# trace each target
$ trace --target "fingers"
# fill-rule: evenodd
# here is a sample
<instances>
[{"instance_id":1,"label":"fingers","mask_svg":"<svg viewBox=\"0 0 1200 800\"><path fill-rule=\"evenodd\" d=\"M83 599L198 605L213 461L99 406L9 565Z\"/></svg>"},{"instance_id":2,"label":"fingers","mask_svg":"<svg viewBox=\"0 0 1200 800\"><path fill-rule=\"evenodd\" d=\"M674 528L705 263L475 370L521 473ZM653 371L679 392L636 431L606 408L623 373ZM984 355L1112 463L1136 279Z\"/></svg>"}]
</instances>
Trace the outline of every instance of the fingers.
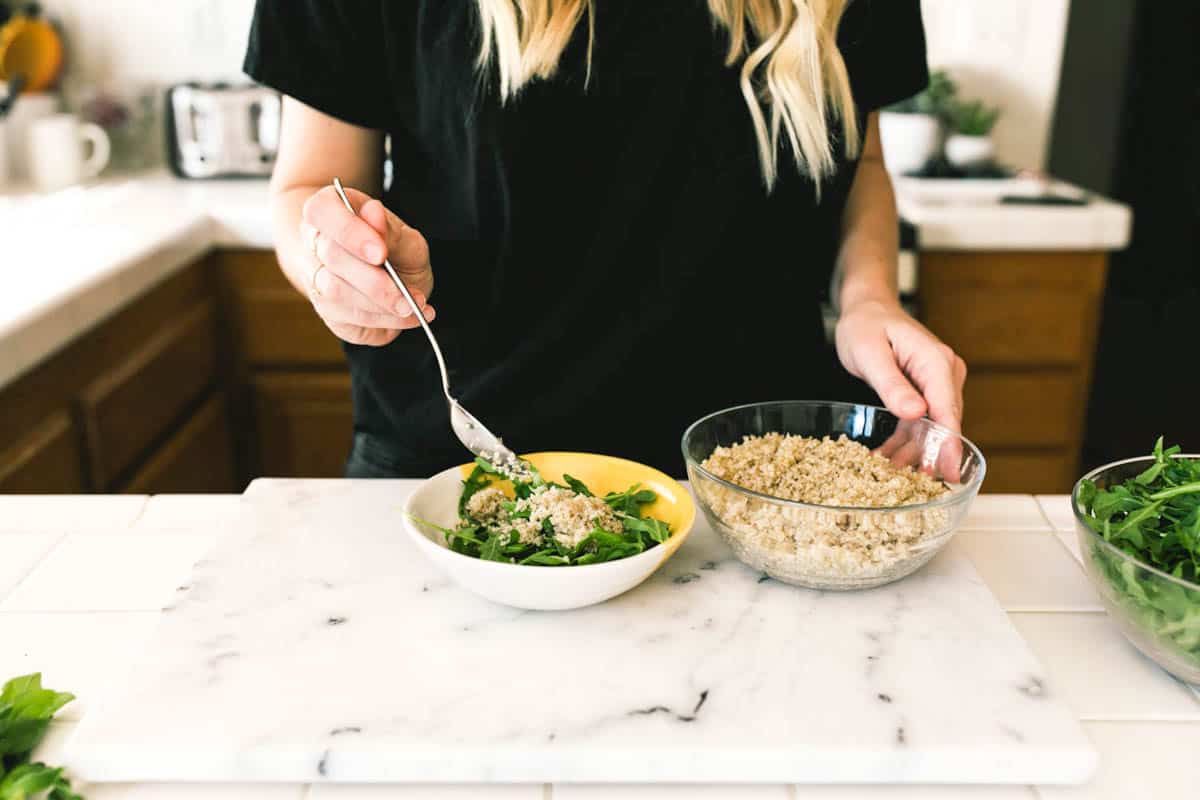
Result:
<instances>
[{"instance_id":1,"label":"fingers","mask_svg":"<svg viewBox=\"0 0 1200 800\"><path fill-rule=\"evenodd\" d=\"M377 347L381 347L393 342L400 332L398 331L339 324L329 324L330 329L338 338L351 344Z\"/></svg>"},{"instance_id":2,"label":"fingers","mask_svg":"<svg viewBox=\"0 0 1200 800\"><path fill-rule=\"evenodd\" d=\"M410 312L405 318L392 313L380 312L371 301L327 268L319 271L314 280L314 289L309 298L326 324L340 324L400 331L420 326L417 318ZM426 305L423 310L426 321L432 321L435 315L434 307Z\"/></svg>"},{"instance_id":3,"label":"fingers","mask_svg":"<svg viewBox=\"0 0 1200 800\"><path fill-rule=\"evenodd\" d=\"M862 378L873 388L888 409L902 419L918 419L927 412L926 402L901 371L891 344L881 332L860 347L855 354L855 361Z\"/></svg>"},{"instance_id":4,"label":"fingers","mask_svg":"<svg viewBox=\"0 0 1200 800\"><path fill-rule=\"evenodd\" d=\"M963 411L963 390L967 370L965 362L950 348L923 329L919 329L910 347L904 347L908 354L909 372L922 392L928 405L930 419L958 434L961 430ZM940 443L934 462L942 477L948 482L957 483L961 478L962 443L957 437L949 437Z\"/></svg>"},{"instance_id":5,"label":"fingers","mask_svg":"<svg viewBox=\"0 0 1200 800\"><path fill-rule=\"evenodd\" d=\"M352 188L345 191L355 209L355 214L346 209L333 187L325 187L313 195L304 205L302 215L303 221L321 232L321 238L330 238L345 250L368 264L381 265L387 256L387 243L382 233L357 214L358 209L369 203L370 197Z\"/></svg>"},{"instance_id":6,"label":"fingers","mask_svg":"<svg viewBox=\"0 0 1200 800\"><path fill-rule=\"evenodd\" d=\"M920 356L918 362L912 372L916 384L922 391L928 405L929 415L932 420L956 432L961 430L961 383L957 382L953 361L960 360L949 347L935 342L931 342L926 346L929 351Z\"/></svg>"},{"instance_id":7,"label":"fingers","mask_svg":"<svg viewBox=\"0 0 1200 800\"><path fill-rule=\"evenodd\" d=\"M316 238L317 261L324 265L337 277L355 289L358 296L369 305L363 309L393 315L399 320L407 320L415 324L415 320L409 319L414 311L384 270L362 261L333 240L319 234ZM420 308L425 308L425 297L418 291L414 291L414 297Z\"/></svg>"},{"instance_id":8,"label":"fingers","mask_svg":"<svg viewBox=\"0 0 1200 800\"><path fill-rule=\"evenodd\" d=\"M961 479L961 467L963 455L963 448L961 439L953 437L942 443L937 460L937 464L943 479L950 483L959 483Z\"/></svg>"}]
</instances>

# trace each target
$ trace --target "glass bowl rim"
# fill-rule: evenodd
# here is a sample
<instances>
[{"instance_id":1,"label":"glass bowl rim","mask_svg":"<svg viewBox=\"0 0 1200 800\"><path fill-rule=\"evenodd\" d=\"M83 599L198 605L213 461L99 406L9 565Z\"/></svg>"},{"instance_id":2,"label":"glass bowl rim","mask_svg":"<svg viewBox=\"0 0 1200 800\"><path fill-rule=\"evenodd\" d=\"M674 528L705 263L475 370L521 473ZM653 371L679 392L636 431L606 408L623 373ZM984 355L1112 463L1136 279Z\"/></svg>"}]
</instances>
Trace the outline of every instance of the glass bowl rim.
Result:
<instances>
[{"instance_id":1,"label":"glass bowl rim","mask_svg":"<svg viewBox=\"0 0 1200 800\"><path fill-rule=\"evenodd\" d=\"M1192 592L1200 592L1200 583L1195 583L1171 575L1131 555L1108 541L1085 522L1078 503L1078 494L1085 480L1093 480L1101 474L1119 467L1136 463L1149 463L1154 461L1154 456L1139 456L1111 462L1091 470L1077 481L1071 492L1070 499L1073 514L1075 518L1077 531L1082 530L1089 534L1090 538L1124 560L1129 561L1142 569ZM1178 453L1171 458L1200 460L1200 453Z\"/></svg>"},{"instance_id":2,"label":"glass bowl rim","mask_svg":"<svg viewBox=\"0 0 1200 800\"><path fill-rule=\"evenodd\" d=\"M926 417L910 421L923 423L948 438L957 438L978 459L979 469L971 482L939 498L922 503L894 506L845 506L808 503L780 498L743 487L715 475L707 470L688 453L687 445L690 435L700 425L717 416L747 409L775 406L821 406L840 409L861 408L883 413L899 421L904 421L884 407L850 402L817 400L779 400L748 403L729 407L709 413L689 425L681 438L681 448L686 466L697 471L704 477L725 487L756 498L793 508L843 512L868 512L883 513L921 511L952 505L972 496L982 483L986 474L986 461L980 449L966 437Z\"/></svg>"}]
</instances>

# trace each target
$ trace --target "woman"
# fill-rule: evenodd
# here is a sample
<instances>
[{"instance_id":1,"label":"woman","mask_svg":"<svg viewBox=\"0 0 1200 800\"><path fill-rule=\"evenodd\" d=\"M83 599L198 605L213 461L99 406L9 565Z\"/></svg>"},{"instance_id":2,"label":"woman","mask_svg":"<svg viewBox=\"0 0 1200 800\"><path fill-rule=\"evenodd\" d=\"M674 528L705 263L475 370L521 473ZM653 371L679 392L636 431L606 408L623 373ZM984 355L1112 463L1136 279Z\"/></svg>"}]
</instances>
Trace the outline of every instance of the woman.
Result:
<instances>
[{"instance_id":1,"label":"woman","mask_svg":"<svg viewBox=\"0 0 1200 800\"><path fill-rule=\"evenodd\" d=\"M424 476L464 458L450 430L432 355L408 306L379 266L387 255L436 327L459 399L517 451L582 450L625 456L680 474L679 437L690 420L722 407L760 399L850 397L856 390L825 343L818 301L838 268L836 355L845 371L864 380L896 414L960 427L965 366L954 353L900 309L896 293L897 216L879 145L876 109L921 90L928 79L918 0L340 0L259 0L246 65L249 75L286 95L280 152L272 185L277 250L283 271L345 346L353 378L356 423L347 473L351 477ZM328 185L336 175L348 186L358 216L348 213ZM389 137L393 184L384 190L385 137Z\"/></svg>"}]
</instances>

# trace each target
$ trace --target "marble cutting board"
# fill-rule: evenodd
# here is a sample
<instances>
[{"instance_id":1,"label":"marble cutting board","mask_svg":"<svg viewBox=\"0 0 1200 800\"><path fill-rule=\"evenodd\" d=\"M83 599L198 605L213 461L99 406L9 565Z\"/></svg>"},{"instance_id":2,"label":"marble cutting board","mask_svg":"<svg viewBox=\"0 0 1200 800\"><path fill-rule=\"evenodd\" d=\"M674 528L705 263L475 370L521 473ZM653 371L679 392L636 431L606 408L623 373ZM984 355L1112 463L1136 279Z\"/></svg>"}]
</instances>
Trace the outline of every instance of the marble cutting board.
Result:
<instances>
[{"instance_id":1,"label":"marble cutting board","mask_svg":"<svg viewBox=\"0 0 1200 800\"><path fill-rule=\"evenodd\" d=\"M490 604L450 584L419 555L399 529L400 504L415 482L259 481L247 492L244 517L196 568L128 679L85 718L71 744L70 765L90 781L577 782L939 782L1044 784L1083 782L1094 769L1096 756L1080 727L969 562L951 548L913 577L892 586L861 593L820 593L781 585L743 567L703 522L674 559L646 584L607 604L572 612L524 612Z\"/></svg>"}]
</instances>

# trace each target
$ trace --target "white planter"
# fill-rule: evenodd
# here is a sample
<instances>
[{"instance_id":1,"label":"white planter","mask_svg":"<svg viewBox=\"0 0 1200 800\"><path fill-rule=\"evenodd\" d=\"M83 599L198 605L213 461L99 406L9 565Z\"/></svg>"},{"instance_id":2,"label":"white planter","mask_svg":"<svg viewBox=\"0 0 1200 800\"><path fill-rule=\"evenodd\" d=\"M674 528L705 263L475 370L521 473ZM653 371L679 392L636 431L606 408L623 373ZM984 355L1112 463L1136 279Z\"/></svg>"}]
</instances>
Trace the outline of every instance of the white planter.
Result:
<instances>
[{"instance_id":1,"label":"white planter","mask_svg":"<svg viewBox=\"0 0 1200 800\"><path fill-rule=\"evenodd\" d=\"M948 162L954 166L961 168L979 167L990 163L994 157L994 144L990 136L974 136L958 134L953 134L947 138L945 146L945 155Z\"/></svg>"},{"instance_id":2,"label":"white planter","mask_svg":"<svg viewBox=\"0 0 1200 800\"><path fill-rule=\"evenodd\" d=\"M887 168L891 173L901 174L919 170L937 155L940 147L941 131L939 120L935 116L926 114L913 114L884 111L880 113L880 123L881 143Z\"/></svg>"}]
</instances>

